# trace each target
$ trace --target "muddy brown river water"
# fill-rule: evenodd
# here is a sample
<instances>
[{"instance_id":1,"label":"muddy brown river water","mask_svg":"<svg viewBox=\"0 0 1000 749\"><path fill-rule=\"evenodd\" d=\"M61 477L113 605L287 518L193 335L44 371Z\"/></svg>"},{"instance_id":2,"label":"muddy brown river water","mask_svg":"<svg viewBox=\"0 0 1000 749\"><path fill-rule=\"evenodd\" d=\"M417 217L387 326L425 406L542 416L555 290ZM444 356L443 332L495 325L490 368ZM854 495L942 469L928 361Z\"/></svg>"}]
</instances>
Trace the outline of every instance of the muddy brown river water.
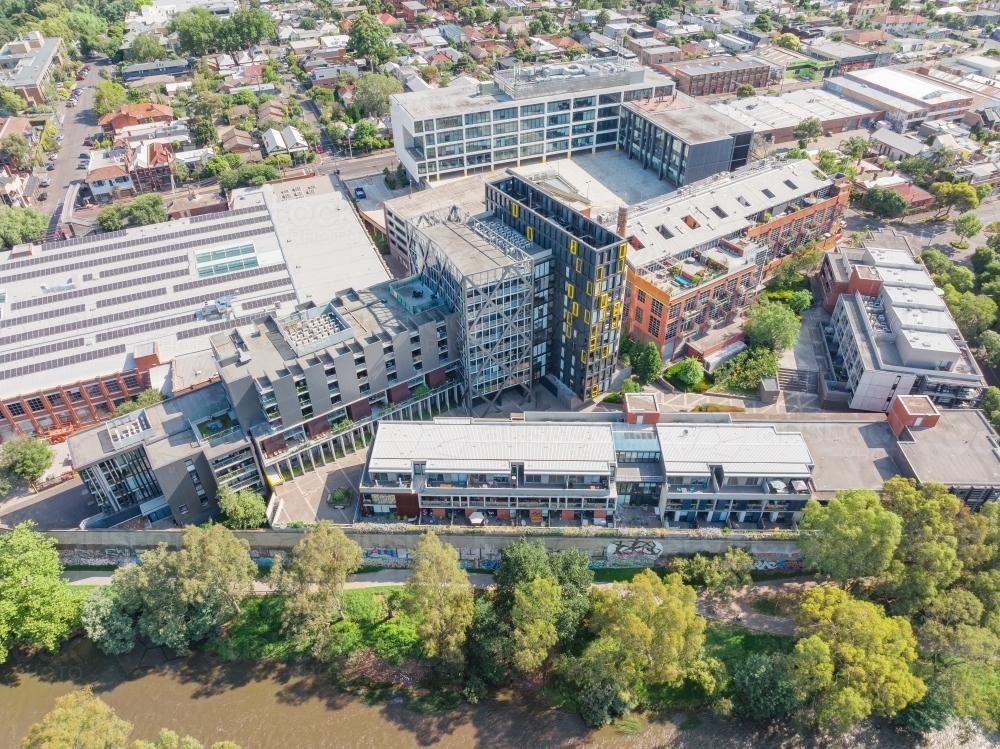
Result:
<instances>
[{"instance_id":1,"label":"muddy brown river water","mask_svg":"<svg viewBox=\"0 0 1000 749\"><path fill-rule=\"evenodd\" d=\"M83 637L70 642L58 655L14 656L0 671L0 748L16 748L29 726L50 710L56 697L88 684L124 718L136 725L133 738L153 738L162 726L194 737L206 744L229 738L245 749L285 747L383 749L528 747L658 749L663 748L780 749L813 746L786 733L771 733L760 728L706 716L699 727L681 732L676 726L682 716L646 722L642 735L626 737L610 726L592 732L573 714L547 708L541 698L505 692L476 706L465 706L438 716L423 716L394 703L370 706L333 688L324 674L307 664L229 663L201 653L168 660L160 648L120 659L105 656ZM917 746L915 742L884 726L867 729L838 746L892 749ZM977 737L964 748L996 745Z\"/></svg>"}]
</instances>

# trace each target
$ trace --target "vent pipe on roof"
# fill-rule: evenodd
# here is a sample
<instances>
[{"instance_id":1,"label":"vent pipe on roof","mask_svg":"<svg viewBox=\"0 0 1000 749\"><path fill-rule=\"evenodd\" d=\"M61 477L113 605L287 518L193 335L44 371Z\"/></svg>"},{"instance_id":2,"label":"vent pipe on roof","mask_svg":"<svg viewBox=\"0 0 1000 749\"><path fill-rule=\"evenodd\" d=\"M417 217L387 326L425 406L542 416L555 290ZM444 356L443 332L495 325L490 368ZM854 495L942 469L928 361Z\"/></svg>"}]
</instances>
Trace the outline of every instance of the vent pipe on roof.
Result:
<instances>
[{"instance_id":1,"label":"vent pipe on roof","mask_svg":"<svg viewBox=\"0 0 1000 749\"><path fill-rule=\"evenodd\" d=\"M620 206L618 210L617 225L617 235L623 238L626 238L627 226L628 210L628 206Z\"/></svg>"}]
</instances>

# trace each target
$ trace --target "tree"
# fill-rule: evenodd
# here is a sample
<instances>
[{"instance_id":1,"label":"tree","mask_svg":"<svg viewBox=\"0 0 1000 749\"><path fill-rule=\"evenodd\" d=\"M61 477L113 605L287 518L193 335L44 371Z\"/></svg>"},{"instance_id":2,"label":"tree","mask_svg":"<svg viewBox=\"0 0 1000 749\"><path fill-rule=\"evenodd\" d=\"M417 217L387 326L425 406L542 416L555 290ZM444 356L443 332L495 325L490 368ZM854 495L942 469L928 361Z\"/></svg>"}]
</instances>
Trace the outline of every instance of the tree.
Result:
<instances>
[{"instance_id":1,"label":"tree","mask_svg":"<svg viewBox=\"0 0 1000 749\"><path fill-rule=\"evenodd\" d=\"M704 381L704 368L701 361L692 357L687 357L678 364L674 370L673 375L675 378L688 387L693 387Z\"/></svg>"},{"instance_id":2,"label":"tree","mask_svg":"<svg viewBox=\"0 0 1000 749\"><path fill-rule=\"evenodd\" d=\"M117 717L113 709L94 695L89 686L75 692L56 698L54 708L30 728L21 743L22 749L54 749L63 747L77 749L126 749L132 728L130 723Z\"/></svg>"},{"instance_id":3,"label":"tree","mask_svg":"<svg viewBox=\"0 0 1000 749\"><path fill-rule=\"evenodd\" d=\"M732 684L734 709L740 714L754 721L767 721L783 717L793 711L798 705L795 687L789 677L782 661L756 652L733 665Z\"/></svg>"},{"instance_id":4,"label":"tree","mask_svg":"<svg viewBox=\"0 0 1000 749\"><path fill-rule=\"evenodd\" d=\"M218 132L213 122L207 118L203 118L194 124L191 130L197 144L203 148L218 143Z\"/></svg>"},{"instance_id":5,"label":"tree","mask_svg":"<svg viewBox=\"0 0 1000 749\"><path fill-rule=\"evenodd\" d=\"M967 212L959 215L953 222L953 229L956 235L964 239L970 239L980 233L983 227L983 223L975 213L971 212Z\"/></svg>"},{"instance_id":6,"label":"tree","mask_svg":"<svg viewBox=\"0 0 1000 749\"><path fill-rule=\"evenodd\" d=\"M0 206L0 239L6 247L12 247L30 241L38 239L45 231L49 222L48 217L33 208L24 208Z\"/></svg>"},{"instance_id":7,"label":"tree","mask_svg":"<svg viewBox=\"0 0 1000 749\"><path fill-rule=\"evenodd\" d=\"M488 596L475 599L472 623L468 633L469 664L474 676L492 684L499 684L506 675L513 657L513 647L510 623L508 619L500 614L492 600Z\"/></svg>"},{"instance_id":8,"label":"tree","mask_svg":"<svg viewBox=\"0 0 1000 749\"><path fill-rule=\"evenodd\" d=\"M645 385L649 384L661 376L663 365L659 348L655 342L650 341L645 346L637 347L637 351L633 351L630 357L634 374L640 384Z\"/></svg>"},{"instance_id":9,"label":"tree","mask_svg":"<svg viewBox=\"0 0 1000 749\"><path fill-rule=\"evenodd\" d=\"M392 54L392 47L387 41L391 33L390 29L373 16L363 11L353 21L349 33L349 40L348 47L355 55L370 60L373 64L378 65L387 61Z\"/></svg>"},{"instance_id":10,"label":"tree","mask_svg":"<svg viewBox=\"0 0 1000 749\"><path fill-rule=\"evenodd\" d=\"M998 304L988 296L976 295L969 291L960 293L952 287L945 287L944 299L959 328L967 340L976 341L982 333L991 328L996 321L998 312Z\"/></svg>"},{"instance_id":11,"label":"tree","mask_svg":"<svg viewBox=\"0 0 1000 749\"><path fill-rule=\"evenodd\" d=\"M748 98L756 96L756 89L750 84L741 84L736 91L737 98Z\"/></svg>"},{"instance_id":12,"label":"tree","mask_svg":"<svg viewBox=\"0 0 1000 749\"><path fill-rule=\"evenodd\" d=\"M127 97L125 88L116 82L109 80L103 80L95 85L94 108L95 113L100 117L113 111L126 102Z\"/></svg>"},{"instance_id":13,"label":"tree","mask_svg":"<svg viewBox=\"0 0 1000 749\"><path fill-rule=\"evenodd\" d=\"M304 30L315 30L318 26L316 19L310 16L303 16L300 22L300 28Z\"/></svg>"},{"instance_id":14,"label":"tree","mask_svg":"<svg viewBox=\"0 0 1000 749\"><path fill-rule=\"evenodd\" d=\"M902 521L898 516L884 508L878 494L868 490L844 490L836 493L825 507L814 500L808 501L800 528L806 532L800 539L799 544L806 567L828 574L840 584L859 578L880 575L888 569L901 538Z\"/></svg>"},{"instance_id":15,"label":"tree","mask_svg":"<svg viewBox=\"0 0 1000 749\"><path fill-rule=\"evenodd\" d=\"M922 734L945 728L950 722L952 718L951 706L946 689L939 683L933 682L927 685L927 691L920 700L909 704L894 717L893 722L911 731Z\"/></svg>"},{"instance_id":16,"label":"tree","mask_svg":"<svg viewBox=\"0 0 1000 749\"><path fill-rule=\"evenodd\" d=\"M875 185L867 190L864 194L864 202L878 218L888 218L905 214L909 206L905 198L892 188Z\"/></svg>"},{"instance_id":17,"label":"tree","mask_svg":"<svg viewBox=\"0 0 1000 749\"><path fill-rule=\"evenodd\" d=\"M26 435L21 435L7 440L0 445L0 473L9 473L24 481L33 481L41 477L51 467L55 454L49 444L37 437Z\"/></svg>"},{"instance_id":18,"label":"tree","mask_svg":"<svg viewBox=\"0 0 1000 749\"><path fill-rule=\"evenodd\" d=\"M957 207L961 213L973 210L979 206L979 197L974 188L965 183L936 182L931 185L929 190L935 197L940 210L939 216L946 216L953 207Z\"/></svg>"},{"instance_id":19,"label":"tree","mask_svg":"<svg viewBox=\"0 0 1000 749\"><path fill-rule=\"evenodd\" d=\"M10 648L18 644L38 645L55 652L61 640L70 634L79 612L79 600L60 576L62 572L54 539L48 538L33 530L34 524L29 521L19 524L10 532L0 536L0 663L5 662Z\"/></svg>"},{"instance_id":20,"label":"tree","mask_svg":"<svg viewBox=\"0 0 1000 749\"><path fill-rule=\"evenodd\" d=\"M719 592L725 596L734 590L752 583L750 572L753 566L753 559L747 552L737 547L730 547L723 555L711 556L696 554L690 559L678 557L672 561L671 570L679 573L686 584L697 585Z\"/></svg>"},{"instance_id":21,"label":"tree","mask_svg":"<svg viewBox=\"0 0 1000 749\"><path fill-rule=\"evenodd\" d=\"M840 142L839 149L845 156L858 162L867 154L870 146L868 139L856 136L853 136Z\"/></svg>"},{"instance_id":22,"label":"tree","mask_svg":"<svg viewBox=\"0 0 1000 749\"><path fill-rule=\"evenodd\" d=\"M779 35L775 42L777 46L794 51L798 51L801 46L800 40L796 35L789 33Z\"/></svg>"},{"instance_id":23,"label":"tree","mask_svg":"<svg viewBox=\"0 0 1000 749\"><path fill-rule=\"evenodd\" d=\"M604 26L611 22L611 18L606 8L602 8L596 17L596 21L598 28L603 30Z\"/></svg>"},{"instance_id":24,"label":"tree","mask_svg":"<svg viewBox=\"0 0 1000 749\"><path fill-rule=\"evenodd\" d=\"M354 103L363 113L373 115L383 115L389 112L389 95L402 93L403 89L400 81L394 77L378 73L363 73L358 78L355 84L354 95Z\"/></svg>"},{"instance_id":25,"label":"tree","mask_svg":"<svg viewBox=\"0 0 1000 749\"><path fill-rule=\"evenodd\" d=\"M169 59L170 53L162 46L154 35L150 34L139 34L133 40L129 48L125 54L125 59L129 64L151 62L161 60Z\"/></svg>"},{"instance_id":26,"label":"tree","mask_svg":"<svg viewBox=\"0 0 1000 749\"><path fill-rule=\"evenodd\" d=\"M221 22L219 18L204 8L196 7L177 13L173 16L167 27L170 32L177 34L180 48L184 53L196 57L201 57L217 46Z\"/></svg>"},{"instance_id":27,"label":"tree","mask_svg":"<svg viewBox=\"0 0 1000 749\"><path fill-rule=\"evenodd\" d=\"M99 646L108 648L107 652L122 651L128 644L123 615L135 622L137 632L157 645L165 645L176 650L184 650L190 643L217 633L225 623L239 613L242 600L252 592L252 585L257 568L249 554L249 544L244 540L238 539L222 525L212 524L202 527L186 525L180 552L169 552L165 544L143 553L141 565L127 565L115 571L107 599L88 601L88 615L83 624Z\"/></svg>"},{"instance_id":28,"label":"tree","mask_svg":"<svg viewBox=\"0 0 1000 749\"><path fill-rule=\"evenodd\" d=\"M427 532L422 535L413 553L413 574L407 582L407 609L419 619L417 627L426 657L438 659L455 669L461 666L467 631L472 623L474 606L473 592L467 573L459 565L457 552L451 545L443 544L435 533Z\"/></svg>"},{"instance_id":29,"label":"tree","mask_svg":"<svg viewBox=\"0 0 1000 749\"><path fill-rule=\"evenodd\" d=\"M787 304L796 314L800 314L812 305L812 293L807 289L803 289L794 292L792 296L788 299Z\"/></svg>"},{"instance_id":30,"label":"tree","mask_svg":"<svg viewBox=\"0 0 1000 749\"><path fill-rule=\"evenodd\" d=\"M3 155L17 170L27 165L26 159L30 151L30 147L26 139L20 133L13 133L0 139L0 151Z\"/></svg>"},{"instance_id":31,"label":"tree","mask_svg":"<svg viewBox=\"0 0 1000 749\"><path fill-rule=\"evenodd\" d=\"M885 481L882 492L883 505L902 519L902 533L893 561L879 587L880 594L890 602L890 608L901 613L909 614L924 608L957 580L962 570L962 563L958 558L955 525L960 509L960 501L941 484L927 483L918 486L915 480L897 476Z\"/></svg>"},{"instance_id":32,"label":"tree","mask_svg":"<svg viewBox=\"0 0 1000 749\"><path fill-rule=\"evenodd\" d=\"M907 175L918 181L931 174L935 171L935 166L930 160L919 156L905 158L897 164L897 171Z\"/></svg>"},{"instance_id":33,"label":"tree","mask_svg":"<svg viewBox=\"0 0 1000 749\"><path fill-rule=\"evenodd\" d=\"M83 604L80 616L81 623L90 640L106 654L115 655L129 653L135 645L136 631L135 620L119 597L118 589L112 586L98 586L91 590Z\"/></svg>"},{"instance_id":34,"label":"tree","mask_svg":"<svg viewBox=\"0 0 1000 749\"><path fill-rule=\"evenodd\" d=\"M114 415L120 416L142 408L156 404L163 401L163 394L158 390L154 388L147 388L140 393L134 400L128 400L124 401L115 408Z\"/></svg>"},{"instance_id":35,"label":"tree","mask_svg":"<svg viewBox=\"0 0 1000 749\"><path fill-rule=\"evenodd\" d=\"M232 27L239 48L248 48L259 43L262 39L272 39L275 35L275 24L269 13L258 8L251 7L237 10L228 22Z\"/></svg>"},{"instance_id":36,"label":"tree","mask_svg":"<svg viewBox=\"0 0 1000 749\"><path fill-rule=\"evenodd\" d=\"M541 541L528 541L523 537L503 547L500 554L500 564L494 572L494 606L500 615L509 618L515 603L515 591L519 585L530 583L538 577L554 578L545 547Z\"/></svg>"},{"instance_id":37,"label":"tree","mask_svg":"<svg viewBox=\"0 0 1000 749\"><path fill-rule=\"evenodd\" d=\"M271 574L276 580L278 590L286 597L282 621L283 631L301 646L311 645L314 657L325 657L331 638L333 617L342 617L341 597L346 577L360 566L362 558L361 547L354 541L347 538L339 527L324 519L308 530L303 538L294 548L291 563L285 568L278 566Z\"/></svg>"},{"instance_id":38,"label":"tree","mask_svg":"<svg viewBox=\"0 0 1000 749\"><path fill-rule=\"evenodd\" d=\"M256 529L261 527L267 523L266 503L259 493L252 489L246 488L235 491L225 484L219 486L216 496L217 503L226 516L226 526L237 530Z\"/></svg>"},{"instance_id":39,"label":"tree","mask_svg":"<svg viewBox=\"0 0 1000 749\"><path fill-rule=\"evenodd\" d=\"M751 308L748 312L744 328L752 346L761 346L779 352L795 345L799 335L800 323L794 312L785 305L769 303L760 303Z\"/></svg>"},{"instance_id":40,"label":"tree","mask_svg":"<svg viewBox=\"0 0 1000 749\"><path fill-rule=\"evenodd\" d=\"M986 330L978 337L982 352L982 358L992 367L996 367L1000 362L1000 334L991 330Z\"/></svg>"},{"instance_id":41,"label":"tree","mask_svg":"<svg viewBox=\"0 0 1000 749\"><path fill-rule=\"evenodd\" d=\"M23 111L27 106L26 100L19 95L12 89L8 87L2 87L0 90L0 108L14 114Z\"/></svg>"},{"instance_id":42,"label":"tree","mask_svg":"<svg viewBox=\"0 0 1000 749\"><path fill-rule=\"evenodd\" d=\"M768 32L772 31L772 25L769 13L761 12L756 17L753 23L753 28L759 31Z\"/></svg>"},{"instance_id":43,"label":"tree","mask_svg":"<svg viewBox=\"0 0 1000 749\"><path fill-rule=\"evenodd\" d=\"M229 190L239 187L258 186L280 177L278 170L272 166L265 164L246 164L238 168L226 171L220 176L219 184L222 189Z\"/></svg>"},{"instance_id":44,"label":"tree","mask_svg":"<svg viewBox=\"0 0 1000 749\"><path fill-rule=\"evenodd\" d=\"M820 586L803 593L797 624L806 636L798 641L789 660L791 678L797 689L799 699L807 704L816 723L824 729L841 732L873 713L891 718L908 704L920 700L925 692L924 683L909 670L917 658L916 644L909 621L901 617L887 617L879 606L866 601L855 600L840 588Z\"/></svg>"},{"instance_id":45,"label":"tree","mask_svg":"<svg viewBox=\"0 0 1000 749\"><path fill-rule=\"evenodd\" d=\"M537 577L528 584L516 586L514 594L514 605L511 613L512 633L514 649L513 662L515 668L523 673L529 673L538 669L546 659L550 648L555 645L558 639L556 624L561 608L560 588L556 581L545 577Z\"/></svg>"},{"instance_id":46,"label":"tree","mask_svg":"<svg viewBox=\"0 0 1000 749\"><path fill-rule=\"evenodd\" d=\"M119 205L109 205L101 210L96 217L96 221L102 230L107 232L116 231L123 229L125 225L125 212L123 207ZM126 405L132 401L125 401L120 407L125 406L125 414L132 409Z\"/></svg>"},{"instance_id":47,"label":"tree","mask_svg":"<svg viewBox=\"0 0 1000 749\"><path fill-rule=\"evenodd\" d=\"M798 140L802 141L815 140L822 134L823 130L821 119L815 117L811 117L802 120L793 130L793 136Z\"/></svg>"},{"instance_id":48,"label":"tree","mask_svg":"<svg viewBox=\"0 0 1000 749\"><path fill-rule=\"evenodd\" d=\"M577 634L580 623L589 610L590 605L589 592L595 575L589 566L590 558L576 547L548 554L549 565L560 587L561 601L561 609L555 625L560 642L565 645L572 641Z\"/></svg>"},{"instance_id":49,"label":"tree","mask_svg":"<svg viewBox=\"0 0 1000 749\"><path fill-rule=\"evenodd\" d=\"M977 275L981 274L989 264L998 261L996 250L987 245L981 245L976 248L970 259L973 271ZM1000 229L993 228L995 225L1000 226L1000 221L987 225L983 230L987 235L991 237L997 234Z\"/></svg>"},{"instance_id":50,"label":"tree","mask_svg":"<svg viewBox=\"0 0 1000 749\"><path fill-rule=\"evenodd\" d=\"M169 217L164 208L162 197L157 194L147 194L136 198L125 208L130 226L141 226L169 221Z\"/></svg>"}]
</instances>

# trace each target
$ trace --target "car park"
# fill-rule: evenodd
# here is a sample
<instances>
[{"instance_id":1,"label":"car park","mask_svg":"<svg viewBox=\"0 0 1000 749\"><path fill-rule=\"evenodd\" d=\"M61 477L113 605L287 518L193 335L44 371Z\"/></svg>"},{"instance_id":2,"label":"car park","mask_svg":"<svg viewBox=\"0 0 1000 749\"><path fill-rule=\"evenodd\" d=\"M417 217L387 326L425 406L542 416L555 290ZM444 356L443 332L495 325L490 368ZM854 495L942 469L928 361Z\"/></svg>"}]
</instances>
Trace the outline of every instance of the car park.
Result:
<instances>
[{"instance_id":1,"label":"car park","mask_svg":"<svg viewBox=\"0 0 1000 749\"><path fill-rule=\"evenodd\" d=\"M354 194L356 199L361 200L366 199L367 195L364 189L360 187L356 187L354 190Z\"/></svg>"}]
</instances>

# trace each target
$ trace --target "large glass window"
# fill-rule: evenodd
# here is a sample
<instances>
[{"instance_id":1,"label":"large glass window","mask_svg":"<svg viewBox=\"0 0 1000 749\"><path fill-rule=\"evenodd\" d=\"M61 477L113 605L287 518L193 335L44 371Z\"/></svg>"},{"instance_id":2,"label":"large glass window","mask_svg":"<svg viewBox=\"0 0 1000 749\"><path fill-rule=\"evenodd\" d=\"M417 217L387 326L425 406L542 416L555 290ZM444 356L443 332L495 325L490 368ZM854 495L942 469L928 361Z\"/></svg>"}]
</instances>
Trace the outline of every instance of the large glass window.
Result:
<instances>
[{"instance_id":1,"label":"large glass window","mask_svg":"<svg viewBox=\"0 0 1000 749\"><path fill-rule=\"evenodd\" d=\"M464 159L460 157L458 158L440 160L439 165L439 171L447 171L452 169L461 168L464 166Z\"/></svg>"},{"instance_id":2,"label":"large glass window","mask_svg":"<svg viewBox=\"0 0 1000 749\"><path fill-rule=\"evenodd\" d=\"M516 146L518 143L518 136L514 135L494 139L494 147L497 148L512 146Z\"/></svg>"},{"instance_id":3,"label":"large glass window","mask_svg":"<svg viewBox=\"0 0 1000 749\"><path fill-rule=\"evenodd\" d=\"M549 153L568 149L568 140L559 140L561 141L548 142L546 145L546 152Z\"/></svg>"},{"instance_id":4,"label":"large glass window","mask_svg":"<svg viewBox=\"0 0 1000 749\"><path fill-rule=\"evenodd\" d=\"M594 127L593 123L585 123L587 124L574 125L572 128L572 133L575 135L590 133L594 132Z\"/></svg>"},{"instance_id":5,"label":"large glass window","mask_svg":"<svg viewBox=\"0 0 1000 749\"><path fill-rule=\"evenodd\" d=\"M550 115L547 120L547 124L550 126L560 125L569 123L570 119L570 114L560 114L558 115Z\"/></svg>"},{"instance_id":6,"label":"large glass window","mask_svg":"<svg viewBox=\"0 0 1000 749\"><path fill-rule=\"evenodd\" d=\"M544 117L537 117L521 121L521 130L531 130L543 127L544 125Z\"/></svg>"},{"instance_id":7,"label":"large glass window","mask_svg":"<svg viewBox=\"0 0 1000 749\"><path fill-rule=\"evenodd\" d=\"M573 112L573 122L591 121L595 119L595 110L591 109L589 110Z\"/></svg>"},{"instance_id":8,"label":"large glass window","mask_svg":"<svg viewBox=\"0 0 1000 749\"><path fill-rule=\"evenodd\" d=\"M508 148L510 149L498 150L494 152L495 161L498 162L510 160L515 160L517 157L517 148Z\"/></svg>"},{"instance_id":9,"label":"large glass window","mask_svg":"<svg viewBox=\"0 0 1000 749\"><path fill-rule=\"evenodd\" d=\"M539 155L543 153L544 145L542 144L535 144L537 145L523 146L521 148L521 157L527 157L535 155Z\"/></svg>"},{"instance_id":10,"label":"large glass window","mask_svg":"<svg viewBox=\"0 0 1000 749\"><path fill-rule=\"evenodd\" d=\"M550 129L546 131L546 139L551 140L557 138L566 138L569 134L569 127L563 127L559 128Z\"/></svg>"},{"instance_id":11,"label":"large glass window","mask_svg":"<svg viewBox=\"0 0 1000 749\"><path fill-rule=\"evenodd\" d=\"M465 129L465 138L467 139L484 137L490 135L490 129L487 125L486 127L470 127Z\"/></svg>"},{"instance_id":12,"label":"large glass window","mask_svg":"<svg viewBox=\"0 0 1000 749\"><path fill-rule=\"evenodd\" d=\"M598 110L598 115L600 118L617 117L619 113L619 106L613 106L611 107L603 107Z\"/></svg>"},{"instance_id":13,"label":"large glass window","mask_svg":"<svg viewBox=\"0 0 1000 749\"><path fill-rule=\"evenodd\" d=\"M439 144L459 141L463 140L463 130L459 129L445 132L441 132L437 134L437 143Z\"/></svg>"},{"instance_id":14,"label":"large glass window","mask_svg":"<svg viewBox=\"0 0 1000 749\"><path fill-rule=\"evenodd\" d=\"M469 153L485 150L489 150L490 146L490 142L488 138L483 140L470 141L465 144L466 152Z\"/></svg>"},{"instance_id":15,"label":"large glass window","mask_svg":"<svg viewBox=\"0 0 1000 749\"><path fill-rule=\"evenodd\" d=\"M520 143L523 144L538 142L544 139L544 131L536 131L534 132L520 134Z\"/></svg>"},{"instance_id":16,"label":"large glass window","mask_svg":"<svg viewBox=\"0 0 1000 749\"><path fill-rule=\"evenodd\" d=\"M560 100L562 101L549 102L547 106L547 110L549 113L566 111L570 110L571 106L570 100Z\"/></svg>"},{"instance_id":17,"label":"large glass window","mask_svg":"<svg viewBox=\"0 0 1000 749\"><path fill-rule=\"evenodd\" d=\"M611 94L600 94L598 102L600 105L620 103L621 101L621 93L613 93Z\"/></svg>"},{"instance_id":18,"label":"large glass window","mask_svg":"<svg viewBox=\"0 0 1000 749\"><path fill-rule=\"evenodd\" d=\"M537 114L542 114L544 111L544 104L538 103L540 104L525 105L520 108L521 117Z\"/></svg>"},{"instance_id":19,"label":"large glass window","mask_svg":"<svg viewBox=\"0 0 1000 749\"><path fill-rule=\"evenodd\" d=\"M436 119L436 125L439 130L454 128L462 126L462 117L459 115Z\"/></svg>"},{"instance_id":20,"label":"large glass window","mask_svg":"<svg viewBox=\"0 0 1000 749\"><path fill-rule=\"evenodd\" d=\"M465 116L465 125L473 125L482 123L486 123L490 121L490 112L479 112L481 113L467 114Z\"/></svg>"},{"instance_id":21,"label":"large glass window","mask_svg":"<svg viewBox=\"0 0 1000 749\"><path fill-rule=\"evenodd\" d=\"M493 134L498 135L517 132L518 128L518 122L506 122L508 123L497 124L493 126Z\"/></svg>"},{"instance_id":22,"label":"large glass window","mask_svg":"<svg viewBox=\"0 0 1000 749\"><path fill-rule=\"evenodd\" d=\"M510 107L493 111L493 121L499 121L513 119L517 119L517 107Z\"/></svg>"},{"instance_id":23,"label":"large glass window","mask_svg":"<svg viewBox=\"0 0 1000 749\"><path fill-rule=\"evenodd\" d=\"M580 108L593 107L595 104L595 96L590 96L586 97L575 98L573 101L573 105L574 109Z\"/></svg>"}]
</instances>

